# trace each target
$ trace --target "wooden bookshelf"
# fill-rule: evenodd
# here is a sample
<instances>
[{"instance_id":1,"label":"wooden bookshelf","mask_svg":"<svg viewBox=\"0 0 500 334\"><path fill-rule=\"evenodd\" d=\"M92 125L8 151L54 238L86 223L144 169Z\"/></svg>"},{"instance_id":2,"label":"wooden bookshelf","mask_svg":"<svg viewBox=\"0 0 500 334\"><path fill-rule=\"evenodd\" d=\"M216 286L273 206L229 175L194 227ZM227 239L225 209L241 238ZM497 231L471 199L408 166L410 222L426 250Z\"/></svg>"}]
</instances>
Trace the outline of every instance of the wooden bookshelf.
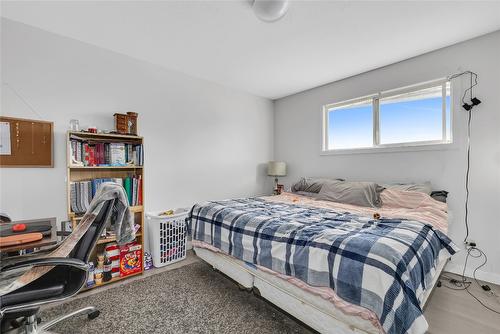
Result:
<instances>
[{"instance_id":1,"label":"wooden bookshelf","mask_svg":"<svg viewBox=\"0 0 500 334\"><path fill-rule=\"evenodd\" d=\"M141 194L142 196L142 205L130 206L130 210L134 218L135 225L139 223L140 227L136 235L136 240L142 247L144 253L144 166L129 165L125 166L82 166L72 164L72 158L71 137L77 137L81 140L96 143L102 142L109 143L125 143L137 145L143 144L143 137L139 136L134 136L114 134L96 134L83 132L67 131L67 208L68 216L74 229L84 215L72 212L70 195L72 182L89 180L103 178L123 178L135 176L141 176L142 180ZM96 266L97 263L97 254L103 253L106 244L116 242L116 236L108 236L99 238L92 253L91 260ZM112 283L138 275L142 274L144 270L144 264L142 260L142 265L141 272L123 277L115 277L109 281L102 284L83 289L82 291Z\"/></svg>"}]
</instances>

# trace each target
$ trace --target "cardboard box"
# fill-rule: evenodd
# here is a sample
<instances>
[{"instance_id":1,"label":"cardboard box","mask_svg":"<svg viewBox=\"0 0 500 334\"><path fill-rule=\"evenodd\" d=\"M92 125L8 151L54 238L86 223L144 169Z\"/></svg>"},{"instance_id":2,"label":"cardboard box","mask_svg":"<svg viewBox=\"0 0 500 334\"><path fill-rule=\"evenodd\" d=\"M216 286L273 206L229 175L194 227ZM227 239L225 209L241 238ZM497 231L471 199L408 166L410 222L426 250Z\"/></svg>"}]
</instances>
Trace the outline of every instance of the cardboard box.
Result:
<instances>
[{"instance_id":1,"label":"cardboard box","mask_svg":"<svg viewBox=\"0 0 500 334\"><path fill-rule=\"evenodd\" d=\"M120 276L122 277L130 275L136 273L141 272L142 268L143 255L142 254L142 246L135 242L133 242L120 247Z\"/></svg>"}]
</instances>

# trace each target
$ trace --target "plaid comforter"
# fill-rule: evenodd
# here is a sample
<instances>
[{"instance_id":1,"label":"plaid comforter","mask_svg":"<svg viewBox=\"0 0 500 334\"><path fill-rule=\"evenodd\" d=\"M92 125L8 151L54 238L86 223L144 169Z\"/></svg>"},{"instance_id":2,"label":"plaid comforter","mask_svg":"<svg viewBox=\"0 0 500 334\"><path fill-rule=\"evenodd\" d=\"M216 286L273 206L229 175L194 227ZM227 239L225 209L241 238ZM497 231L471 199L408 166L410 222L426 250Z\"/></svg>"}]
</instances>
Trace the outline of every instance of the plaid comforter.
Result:
<instances>
[{"instance_id":1,"label":"plaid comforter","mask_svg":"<svg viewBox=\"0 0 500 334\"><path fill-rule=\"evenodd\" d=\"M332 288L341 299L374 311L386 333L424 333L427 329L420 302L424 291L431 282L439 255L453 255L457 248L446 235L427 224L409 220L383 219L376 220L348 213L318 208L271 202L258 198L250 198L208 202L195 205L189 215L193 238L207 243L238 259L260 265L277 272L298 278L312 286L324 286Z\"/></svg>"}]
</instances>

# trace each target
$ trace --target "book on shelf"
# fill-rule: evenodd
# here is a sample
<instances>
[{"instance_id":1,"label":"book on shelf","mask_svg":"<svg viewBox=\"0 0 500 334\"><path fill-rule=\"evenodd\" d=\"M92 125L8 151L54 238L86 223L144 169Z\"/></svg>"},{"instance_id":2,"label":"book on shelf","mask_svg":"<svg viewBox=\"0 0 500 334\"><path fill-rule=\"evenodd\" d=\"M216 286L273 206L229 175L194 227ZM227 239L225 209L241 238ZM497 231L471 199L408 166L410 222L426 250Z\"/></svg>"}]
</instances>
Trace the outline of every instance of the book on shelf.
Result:
<instances>
[{"instance_id":1,"label":"book on shelf","mask_svg":"<svg viewBox=\"0 0 500 334\"><path fill-rule=\"evenodd\" d=\"M131 192L131 179L129 178L125 178L124 180L124 184L123 186L127 195L127 196L129 203L129 205L132 201Z\"/></svg>"},{"instance_id":2,"label":"book on shelf","mask_svg":"<svg viewBox=\"0 0 500 334\"><path fill-rule=\"evenodd\" d=\"M116 143L87 141L80 139L70 138L70 142L72 163L71 165L84 166L142 166L144 158L143 148L143 144Z\"/></svg>"},{"instance_id":3,"label":"book on shelf","mask_svg":"<svg viewBox=\"0 0 500 334\"><path fill-rule=\"evenodd\" d=\"M106 182L114 182L124 187L127 197L130 206L137 206L142 205L142 175L123 178L101 178L89 180L70 182L70 201L71 211L76 214L82 214L86 212L90 206L90 204L100 185Z\"/></svg>"},{"instance_id":4,"label":"book on shelf","mask_svg":"<svg viewBox=\"0 0 500 334\"><path fill-rule=\"evenodd\" d=\"M113 143L109 144L110 155L110 159L109 163L112 165L125 165L126 163L125 144L121 143Z\"/></svg>"}]
</instances>

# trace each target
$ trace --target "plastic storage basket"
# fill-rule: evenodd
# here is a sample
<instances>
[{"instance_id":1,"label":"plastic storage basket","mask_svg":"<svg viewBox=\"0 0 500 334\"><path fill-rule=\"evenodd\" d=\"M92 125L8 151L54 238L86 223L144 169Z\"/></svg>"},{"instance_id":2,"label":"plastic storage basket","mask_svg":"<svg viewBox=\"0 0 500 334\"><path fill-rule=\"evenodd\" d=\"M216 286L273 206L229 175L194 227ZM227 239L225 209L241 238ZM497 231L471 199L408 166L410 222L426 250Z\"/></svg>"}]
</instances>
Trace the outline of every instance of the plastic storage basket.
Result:
<instances>
[{"instance_id":1,"label":"plastic storage basket","mask_svg":"<svg viewBox=\"0 0 500 334\"><path fill-rule=\"evenodd\" d=\"M185 220L189 211L188 209L175 209L173 215L160 215L161 212L146 213L148 232L149 244L154 266L160 267L180 261L186 257L186 253L187 233Z\"/></svg>"}]
</instances>

